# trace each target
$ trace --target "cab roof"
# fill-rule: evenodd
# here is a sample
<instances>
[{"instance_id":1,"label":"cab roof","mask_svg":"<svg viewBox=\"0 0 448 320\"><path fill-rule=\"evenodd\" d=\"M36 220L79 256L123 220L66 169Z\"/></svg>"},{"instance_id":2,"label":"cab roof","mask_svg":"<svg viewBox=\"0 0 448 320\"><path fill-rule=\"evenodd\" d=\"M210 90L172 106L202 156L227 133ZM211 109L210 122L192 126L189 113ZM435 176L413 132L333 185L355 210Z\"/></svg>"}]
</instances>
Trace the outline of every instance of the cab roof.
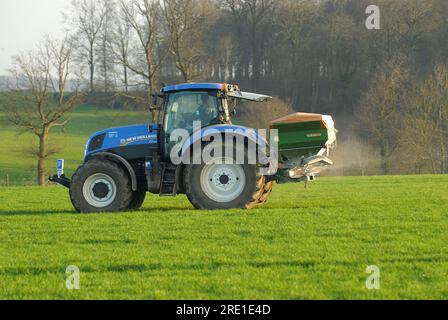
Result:
<instances>
[{"instance_id":1,"label":"cab roof","mask_svg":"<svg viewBox=\"0 0 448 320\"><path fill-rule=\"evenodd\" d=\"M271 99L272 97L265 95L258 94L245 92L240 91L239 86L235 85L220 83L186 83L177 85L167 86L161 89L161 93L166 93L186 91L197 90L212 90L225 91L229 97L243 100L261 102Z\"/></svg>"},{"instance_id":2,"label":"cab roof","mask_svg":"<svg viewBox=\"0 0 448 320\"><path fill-rule=\"evenodd\" d=\"M225 86L224 84L220 83L187 83L183 84L167 86L161 89L161 93L166 93L182 91L197 90L224 90Z\"/></svg>"}]
</instances>

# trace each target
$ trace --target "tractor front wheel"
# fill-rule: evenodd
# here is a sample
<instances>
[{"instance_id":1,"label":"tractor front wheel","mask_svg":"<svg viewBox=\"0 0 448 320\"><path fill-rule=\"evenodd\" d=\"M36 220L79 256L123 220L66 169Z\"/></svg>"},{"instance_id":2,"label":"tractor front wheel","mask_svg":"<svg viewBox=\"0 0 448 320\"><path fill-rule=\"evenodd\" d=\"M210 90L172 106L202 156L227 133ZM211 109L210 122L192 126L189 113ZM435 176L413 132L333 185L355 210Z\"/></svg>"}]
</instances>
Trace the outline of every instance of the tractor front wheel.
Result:
<instances>
[{"instance_id":1,"label":"tractor front wheel","mask_svg":"<svg viewBox=\"0 0 448 320\"><path fill-rule=\"evenodd\" d=\"M139 210L142 206L146 198L146 191L135 191L137 192L133 192L132 200L129 206L129 210Z\"/></svg>"},{"instance_id":2,"label":"tractor front wheel","mask_svg":"<svg viewBox=\"0 0 448 320\"><path fill-rule=\"evenodd\" d=\"M133 199L133 193L131 189L131 184L129 176L121 166L111 161L104 159L94 159L87 162L78 168L72 179L70 191L70 197L73 205L78 212L83 213L116 212L125 211L129 209Z\"/></svg>"}]
</instances>

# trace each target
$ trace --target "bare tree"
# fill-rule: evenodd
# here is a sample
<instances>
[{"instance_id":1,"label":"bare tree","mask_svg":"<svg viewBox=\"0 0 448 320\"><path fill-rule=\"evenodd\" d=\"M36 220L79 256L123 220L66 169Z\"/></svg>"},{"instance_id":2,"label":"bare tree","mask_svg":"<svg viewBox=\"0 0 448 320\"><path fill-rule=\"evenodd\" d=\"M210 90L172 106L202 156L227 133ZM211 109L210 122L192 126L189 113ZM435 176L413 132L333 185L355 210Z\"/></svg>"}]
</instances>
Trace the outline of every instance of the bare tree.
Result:
<instances>
[{"instance_id":1,"label":"bare tree","mask_svg":"<svg viewBox=\"0 0 448 320\"><path fill-rule=\"evenodd\" d=\"M391 42L388 44L389 56L396 54L397 48L410 59L415 59L415 52L423 40L425 34L432 31L434 24L427 22L433 11L433 1L418 1L412 0L390 1L381 0L384 2L379 5L384 5L384 10L390 10L394 14L385 15L383 25L391 35L388 39Z\"/></svg>"},{"instance_id":2,"label":"bare tree","mask_svg":"<svg viewBox=\"0 0 448 320\"><path fill-rule=\"evenodd\" d=\"M200 63L203 63L207 58L207 52L204 43L204 35L208 29L212 26L216 17L216 7L213 1L206 0L163 0L163 10L167 25L170 37L170 44L169 49L175 60L177 69L181 72L185 81L191 81L198 77L200 73L195 71Z\"/></svg>"},{"instance_id":3,"label":"bare tree","mask_svg":"<svg viewBox=\"0 0 448 320\"><path fill-rule=\"evenodd\" d=\"M240 27L239 32L247 30L248 34L248 38L250 42L251 56L252 77L255 91L259 88L259 84L262 71L262 68L265 51L265 45L267 40L266 31L263 25L273 13L275 1L271 0L226 0L226 4L232 13L236 24L240 25L243 20L244 24L244 28Z\"/></svg>"},{"instance_id":4,"label":"bare tree","mask_svg":"<svg viewBox=\"0 0 448 320\"><path fill-rule=\"evenodd\" d=\"M233 40L230 36L224 36L217 41L217 52L216 59L219 64L220 69L218 73L221 80L228 82L233 76L233 69L232 71L233 63L232 65L233 59L233 55L235 46Z\"/></svg>"},{"instance_id":5,"label":"bare tree","mask_svg":"<svg viewBox=\"0 0 448 320\"><path fill-rule=\"evenodd\" d=\"M87 62L89 69L89 84L90 92L94 92L94 83L96 63L96 46L99 40L106 16L107 12L104 1L88 0L72 0L72 12L66 18L69 22L70 28L74 28L75 32L74 36L77 41L77 49L80 61L83 63Z\"/></svg>"},{"instance_id":6,"label":"bare tree","mask_svg":"<svg viewBox=\"0 0 448 320\"><path fill-rule=\"evenodd\" d=\"M112 86L114 70L115 65L114 62L114 56L110 45L113 40L114 35L113 28L116 12L116 2L113 0L101 0L104 11L104 17L101 30L99 35L98 54L98 59L100 62L100 70L102 78L103 84L103 89L105 94L109 93Z\"/></svg>"},{"instance_id":7,"label":"bare tree","mask_svg":"<svg viewBox=\"0 0 448 320\"><path fill-rule=\"evenodd\" d=\"M247 7L245 4L244 0L225 0L221 5L224 10L229 11L233 21L231 25L234 30L233 34L236 45L237 57L236 74L237 78L241 81L249 75L249 56L247 52L246 35Z\"/></svg>"},{"instance_id":8,"label":"bare tree","mask_svg":"<svg viewBox=\"0 0 448 320\"><path fill-rule=\"evenodd\" d=\"M168 55L168 51L163 49L161 45L162 29L160 4L156 1L148 0L120 0L120 5L123 12L124 22L129 25L137 39L137 43L133 49L132 54L128 54L128 58L132 55L132 59L122 59L121 63L133 72L143 78L146 82L148 97L156 87L158 75L163 63Z\"/></svg>"},{"instance_id":9,"label":"bare tree","mask_svg":"<svg viewBox=\"0 0 448 320\"><path fill-rule=\"evenodd\" d=\"M435 100L434 104L435 106L435 116L438 135L438 145L440 146L441 168L441 173L443 174L448 173L448 147L447 143L448 139L448 66L439 64L435 67L433 75L428 81L428 86L433 89Z\"/></svg>"},{"instance_id":10,"label":"bare tree","mask_svg":"<svg viewBox=\"0 0 448 320\"><path fill-rule=\"evenodd\" d=\"M38 185L46 184L46 172L45 159L54 152L48 148L47 142L51 128L66 125L68 120L64 118L65 114L80 102L82 96L76 87L74 92L66 93L67 80L70 75L73 49L70 43L66 40L59 41L47 39L34 51L14 57L14 66L10 72L14 83L10 84L9 92L4 96L4 100L0 105L8 120L14 125L32 133L38 138L38 148L32 152L37 158Z\"/></svg>"},{"instance_id":11,"label":"bare tree","mask_svg":"<svg viewBox=\"0 0 448 320\"><path fill-rule=\"evenodd\" d=\"M414 167L421 171L425 164L431 168L431 173L446 173L447 165L447 142L448 134L447 130L448 116L448 66L439 64L434 69L432 73L423 81L414 83L405 103L405 112L406 116L401 131L402 141L401 148L411 150L408 158L419 164Z\"/></svg>"},{"instance_id":12,"label":"bare tree","mask_svg":"<svg viewBox=\"0 0 448 320\"><path fill-rule=\"evenodd\" d=\"M131 42L131 27L122 6L120 6L117 11L117 13L114 17L112 28L112 35L109 39L109 45L117 63L122 70L122 82L124 87L125 93L129 93L129 77L128 70L129 58L129 54Z\"/></svg>"},{"instance_id":13,"label":"bare tree","mask_svg":"<svg viewBox=\"0 0 448 320\"><path fill-rule=\"evenodd\" d=\"M246 0L246 5L248 6L250 35L252 50L252 71L254 82L254 84L256 91L259 87L259 81L260 83L262 61L264 57L264 47L266 40L264 29L262 25L269 17L274 7L274 0Z\"/></svg>"},{"instance_id":14,"label":"bare tree","mask_svg":"<svg viewBox=\"0 0 448 320\"><path fill-rule=\"evenodd\" d=\"M357 115L359 122L359 129L367 135L371 141L378 145L382 162L382 169L384 174L390 174L389 159L398 146L399 142L399 135L402 106L404 100L407 93L407 85L409 82L409 76L407 72L402 69L400 65L394 66L392 64L385 67L374 79L371 87L365 95L361 103L361 108Z\"/></svg>"},{"instance_id":15,"label":"bare tree","mask_svg":"<svg viewBox=\"0 0 448 320\"><path fill-rule=\"evenodd\" d=\"M407 113L402 116L401 123L401 129L399 132L399 145L396 153L394 157L394 172L407 174L411 173L426 174L435 174L440 173L440 166L441 160L440 156L437 152L438 132L436 124L432 119Z\"/></svg>"},{"instance_id":16,"label":"bare tree","mask_svg":"<svg viewBox=\"0 0 448 320\"><path fill-rule=\"evenodd\" d=\"M309 26L316 26L321 16L319 5L317 2L312 2L305 0L287 0L282 2L278 5L275 22L279 30L276 36L276 40L280 48L276 46L271 62L275 67L281 78L290 78L299 80L302 74L306 74L308 81L308 91L311 95L310 100L310 111L314 112L321 93L321 85L320 80L322 73L323 60L321 56L315 53L319 50L317 47L313 48L315 41L311 40L316 37L320 37L317 27L312 28ZM290 89L289 94L293 103L298 103L303 97L298 86L294 86ZM306 53L311 51L315 52L311 55Z\"/></svg>"}]
</instances>

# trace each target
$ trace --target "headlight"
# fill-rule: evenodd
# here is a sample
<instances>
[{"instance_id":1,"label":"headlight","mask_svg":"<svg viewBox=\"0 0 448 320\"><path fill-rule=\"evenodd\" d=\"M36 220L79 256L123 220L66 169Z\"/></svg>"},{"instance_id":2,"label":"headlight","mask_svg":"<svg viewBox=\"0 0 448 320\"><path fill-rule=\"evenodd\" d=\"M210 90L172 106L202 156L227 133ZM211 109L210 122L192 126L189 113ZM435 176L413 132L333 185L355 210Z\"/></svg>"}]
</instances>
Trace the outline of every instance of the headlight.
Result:
<instances>
[{"instance_id":1,"label":"headlight","mask_svg":"<svg viewBox=\"0 0 448 320\"><path fill-rule=\"evenodd\" d=\"M101 134L91 139L88 147L88 151L91 152L100 149L103 145L106 134Z\"/></svg>"}]
</instances>

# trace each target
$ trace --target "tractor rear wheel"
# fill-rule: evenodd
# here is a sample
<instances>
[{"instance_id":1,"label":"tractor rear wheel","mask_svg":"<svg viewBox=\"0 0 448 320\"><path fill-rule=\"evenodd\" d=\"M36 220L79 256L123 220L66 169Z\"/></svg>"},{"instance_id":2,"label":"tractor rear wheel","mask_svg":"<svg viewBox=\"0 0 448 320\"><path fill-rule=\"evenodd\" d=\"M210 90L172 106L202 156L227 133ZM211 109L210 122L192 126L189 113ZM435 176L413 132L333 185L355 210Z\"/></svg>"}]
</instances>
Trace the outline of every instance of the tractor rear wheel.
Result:
<instances>
[{"instance_id":1,"label":"tractor rear wheel","mask_svg":"<svg viewBox=\"0 0 448 320\"><path fill-rule=\"evenodd\" d=\"M188 198L195 208L200 209L214 210L227 209L251 209L263 204L267 201L272 192L272 183L267 183L264 176L257 175L257 165L224 164L217 164L187 165L184 171L184 180L185 190Z\"/></svg>"},{"instance_id":2,"label":"tractor rear wheel","mask_svg":"<svg viewBox=\"0 0 448 320\"><path fill-rule=\"evenodd\" d=\"M133 193L131 189L131 184L129 176L121 166L111 161L104 159L94 159L87 162L80 167L73 176L70 191L70 197L73 205L78 212L83 213L116 212L127 211L133 199Z\"/></svg>"}]
</instances>

